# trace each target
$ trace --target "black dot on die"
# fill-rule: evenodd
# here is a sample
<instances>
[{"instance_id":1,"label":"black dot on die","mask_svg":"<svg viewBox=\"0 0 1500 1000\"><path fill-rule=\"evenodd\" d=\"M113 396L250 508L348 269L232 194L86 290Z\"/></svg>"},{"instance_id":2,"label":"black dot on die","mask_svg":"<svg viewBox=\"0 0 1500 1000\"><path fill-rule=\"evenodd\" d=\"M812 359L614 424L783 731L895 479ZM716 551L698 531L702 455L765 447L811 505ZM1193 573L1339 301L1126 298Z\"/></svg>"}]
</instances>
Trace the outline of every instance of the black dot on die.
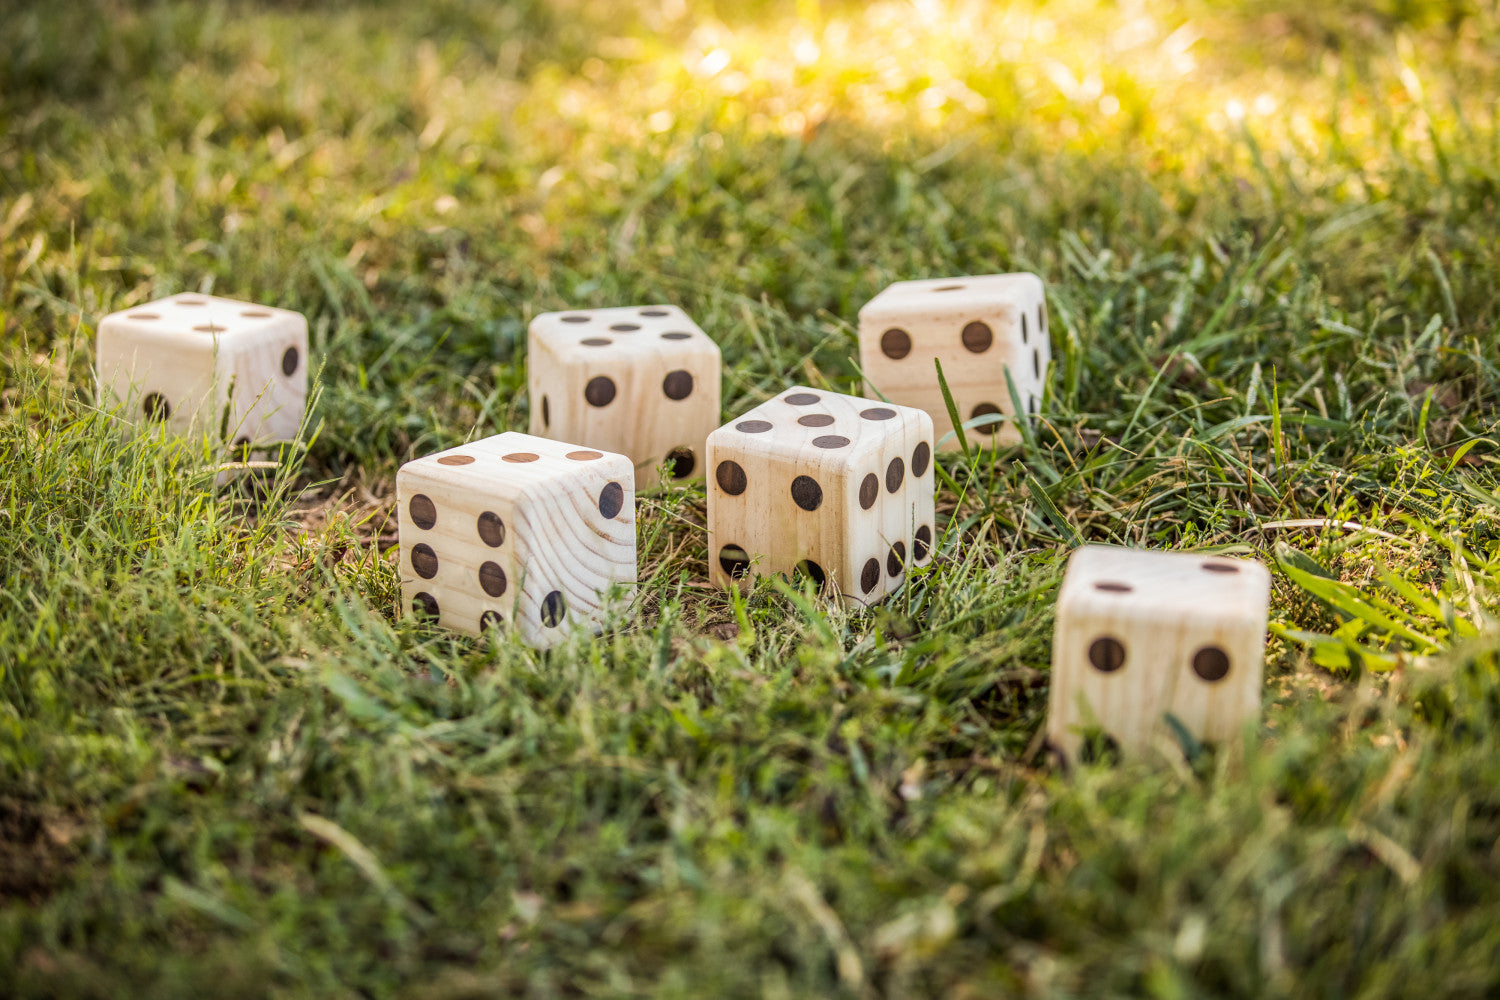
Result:
<instances>
[{"instance_id":1,"label":"black dot on die","mask_svg":"<svg viewBox=\"0 0 1500 1000\"><path fill-rule=\"evenodd\" d=\"M851 443L849 438L838 435L826 435L814 438L812 442L814 446L825 449L835 449L845 447Z\"/></svg>"},{"instance_id":2,"label":"black dot on die","mask_svg":"<svg viewBox=\"0 0 1500 1000\"><path fill-rule=\"evenodd\" d=\"M599 511L605 519L612 519L618 515L623 507L624 499L623 487L617 482L609 482L602 488L598 502Z\"/></svg>"},{"instance_id":3,"label":"black dot on die","mask_svg":"<svg viewBox=\"0 0 1500 1000\"><path fill-rule=\"evenodd\" d=\"M864 419L879 421L887 420L896 417L896 411L892 409L884 407L875 407L861 411L860 416Z\"/></svg>"},{"instance_id":4,"label":"black dot on die","mask_svg":"<svg viewBox=\"0 0 1500 1000\"><path fill-rule=\"evenodd\" d=\"M880 570L879 561L872 557L865 562L861 573L860 582L863 593L868 594L877 586L880 580Z\"/></svg>"},{"instance_id":5,"label":"black dot on die","mask_svg":"<svg viewBox=\"0 0 1500 1000\"><path fill-rule=\"evenodd\" d=\"M640 310L640 315L654 318L663 317L669 315L668 310L657 308L645 308Z\"/></svg>"},{"instance_id":6,"label":"black dot on die","mask_svg":"<svg viewBox=\"0 0 1500 1000\"><path fill-rule=\"evenodd\" d=\"M1000 414L1002 411L995 405L987 402L978 404L971 410L970 419L977 419L981 417ZM999 420L975 429L991 434L997 434L1003 424Z\"/></svg>"},{"instance_id":7,"label":"black dot on die","mask_svg":"<svg viewBox=\"0 0 1500 1000\"><path fill-rule=\"evenodd\" d=\"M411 554L411 562L414 570L422 579L431 579L437 574L439 563L438 558L434 550L428 545L423 542L413 547Z\"/></svg>"},{"instance_id":8,"label":"black dot on die","mask_svg":"<svg viewBox=\"0 0 1500 1000\"><path fill-rule=\"evenodd\" d=\"M670 475L675 479L682 479L691 475L696 467L696 455L692 449L684 446L680 446L671 450L666 457L666 462L669 467Z\"/></svg>"},{"instance_id":9,"label":"black dot on die","mask_svg":"<svg viewBox=\"0 0 1500 1000\"><path fill-rule=\"evenodd\" d=\"M300 361L300 353L296 347L289 347L284 353L281 360L281 367L284 375L289 377L295 374L298 369Z\"/></svg>"},{"instance_id":10,"label":"black dot on die","mask_svg":"<svg viewBox=\"0 0 1500 1000\"><path fill-rule=\"evenodd\" d=\"M804 475L798 475L791 483L791 495L797 506L806 511L813 511L819 508L822 501L823 495L820 485L811 477Z\"/></svg>"},{"instance_id":11,"label":"black dot on die","mask_svg":"<svg viewBox=\"0 0 1500 1000\"><path fill-rule=\"evenodd\" d=\"M439 617L440 611L437 600L432 594L425 592L418 592L413 598L411 608L413 615L420 620L435 620Z\"/></svg>"},{"instance_id":12,"label":"black dot on die","mask_svg":"<svg viewBox=\"0 0 1500 1000\"><path fill-rule=\"evenodd\" d=\"M491 547L498 547L503 544L505 537L505 527L501 518L493 512L485 511L478 516L477 523L477 529L479 536L484 543Z\"/></svg>"},{"instance_id":13,"label":"black dot on die","mask_svg":"<svg viewBox=\"0 0 1500 1000\"><path fill-rule=\"evenodd\" d=\"M1208 645L1197 651L1193 656L1192 665L1195 674L1206 681L1215 682L1223 679L1229 672L1230 662L1227 654L1217 645Z\"/></svg>"},{"instance_id":14,"label":"black dot on die","mask_svg":"<svg viewBox=\"0 0 1500 1000\"><path fill-rule=\"evenodd\" d=\"M437 509L432 499L422 493L413 496L409 502L409 512L413 522L418 528L425 530L431 529L435 525L437 518Z\"/></svg>"},{"instance_id":15,"label":"black dot on die","mask_svg":"<svg viewBox=\"0 0 1500 1000\"><path fill-rule=\"evenodd\" d=\"M887 491L893 493L899 489L904 481L905 471L905 464L899 456L892 459L887 468L885 475L885 483Z\"/></svg>"},{"instance_id":16,"label":"black dot on die","mask_svg":"<svg viewBox=\"0 0 1500 1000\"><path fill-rule=\"evenodd\" d=\"M883 333L880 340L880 347L883 354L893 360L899 360L904 358L910 353L912 345L911 337L905 330L898 328L890 328Z\"/></svg>"},{"instance_id":17,"label":"black dot on die","mask_svg":"<svg viewBox=\"0 0 1500 1000\"><path fill-rule=\"evenodd\" d=\"M544 428L550 427L550 404L547 396L543 395L541 401L541 409L542 421Z\"/></svg>"},{"instance_id":18,"label":"black dot on die","mask_svg":"<svg viewBox=\"0 0 1500 1000\"><path fill-rule=\"evenodd\" d=\"M144 415L150 420L166 420L171 415L171 407L163 394L155 392L143 396L141 404Z\"/></svg>"},{"instance_id":19,"label":"black dot on die","mask_svg":"<svg viewBox=\"0 0 1500 1000\"><path fill-rule=\"evenodd\" d=\"M618 323L610 326L610 330L617 332L634 332L640 329L639 324L627 323Z\"/></svg>"},{"instance_id":20,"label":"black dot on die","mask_svg":"<svg viewBox=\"0 0 1500 1000\"><path fill-rule=\"evenodd\" d=\"M549 627L556 627L562 620L566 610L564 596L560 591L554 590L546 595L541 604L540 614L542 625Z\"/></svg>"},{"instance_id":21,"label":"black dot on die","mask_svg":"<svg viewBox=\"0 0 1500 1000\"><path fill-rule=\"evenodd\" d=\"M607 406L616 397L616 387L613 381L607 376L596 376L587 383L585 390L586 401L591 405L597 407Z\"/></svg>"},{"instance_id":22,"label":"black dot on die","mask_svg":"<svg viewBox=\"0 0 1500 1000\"><path fill-rule=\"evenodd\" d=\"M492 597L499 597L504 594L507 584L506 574L500 565L492 561L482 563L478 571L478 580L483 591Z\"/></svg>"},{"instance_id":23,"label":"black dot on die","mask_svg":"<svg viewBox=\"0 0 1500 1000\"><path fill-rule=\"evenodd\" d=\"M816 403L820 400L817 395L810 393L793 393L784 397L784 401L789 404L798 406L811 405Z\"/></svg>"},{"instance_id":24,"label":"black dot on die","mask_svg":"<svg viewBox=\"0 0 1500 1000\"><path fill-rule=\"evenodd\" d=\"M887 573L892 577L899 576L904 568L906 556L906 548L904 542L898 541L891 546L888 554L886 564Z\"/></svg>"},{"instance_id":25,"label":"black dot on die","mask_svg":"<svg viewBox=\"0 0 1500 1000\"><path fill-rule=\"evenodd\" d=\"M502 615L498 612L494 610L487 610L481 616L479 621L480 629L483 632L491 628L503 626L504 622Z\"/></svg>"},{"instance_id":26,"label":"black dot on die","mask_svg":"<svg viewBox=\"0 0 1500 1000\"><path fill-rule=\"evenodd\" d=\"M771 430L773 426L770 422L762 420L747 420L736 423L735 429L745 433L762 433Z\"/></svg>"},{"instance_id":27,"label":"black dot on die","mask_svg":"<svg viewBox=\"0 0 1500 1000\"><path fill-rule=\"evenodd\" d=\"M796 564L795 571L805 577L812 580L816 587L820 589L826 584L826 573L818 563L810 559L803 559Z\"/></svg>"},{"instance_id":28,"label":"black dot on die","mask_svg":"<svg viewBox=\"0 0 1500 1000\"><path fill-rule=\"evenodd\" d=\"M742 547L730 544L722 547L719 556L719 563L724 572L732 578L744 577L748 572L750 565L750 560L748 554Z\"/></svg>"},{"instance_id":29,"label":"black dot on die","mask_svg":"<svg viewBox=\"0 0 1500 1000\"><path fill-rule=\"evenodd\" d=\"M591 322L591 316L574 314L561 317L562 322L576 324Z\"/></svg>"},{"instance_id":30,"label":"black dot on die","mask_svg":"<svg viewBox=\"0 0 1500 1000\"><path fill-rule=\"evenodd\" d=\"M666 375L662 384L664 394L671 400L681 400L687 398L692 392L694 383L692 375L684 370L675 370Z\"/></svg>"},{"instance_id":31,"label":"black dot on die","mask_svg":"<svg viewBox=\"0 0 1500 1000\"><path fill-rule=\"evenodd\" d=\"M859 501L862 509L869 510L877 500L879 489L879 478L873 473L869 473L862 480L859 491Z\"/></svg>"},{"instance_id":32,"label":"black dot on die","mask_svg":"<svg viewBox=\"0 0 1500 1000\"><path fill-rule=\"evenodd\" d=\"M1021 315L1021 332L1023 344L1029 342L1028 324L1027 315L1023 312Z\"/></svg>"},{"instance_id":33,"label":"black dot on die","mask_svg":"<svg viewBox=\"0 0 1500 1000\"><path fill-rule=\"evenodd\" d=\"M979 321L974 321L965 325L961 333L961 340L965 348L973 353L982 353L990 348L993 342L993 332L987 324Z\"/></svg>"},{"instance_id":34,"label":"black dot on die","mask_svg":"<svg viewBox=\"0 0 1500 1000\"><path fill-rule=\"evenodd\" d=\"M834 423L834 419L831 415L825 414L809 414L798 418L799 425L810 427L822 427L830 425Z\"/></svg>"},{"instance_id":35,"label":"black dot on die","mask_svg":"<svg viewBox=\"0 0 1500 1000\"><path fill-rule=\"evenodd\" d=\"M924 441L918 444L914 450L911 461L911 471L913 476L919 478L924 475L928 468L931 457L931 447Z\"/></svg>"},{"instance_id":36,"label":"black dot on die","mask_svg":"<svg viewBox=\"0 0 1500 1000\"><path fill-rule=\"evenodd\" d=\"M1034 374L1037 378L1041 378L1041 366L1039 350L1033 348L1033 364Z\"/></svg>"},{"instance_id":37,"label":"black dot on die","mask_svg":"<svg viewBox=\"0 0 1500 1000\"><path fill-rule=\"evenodd\" d=\"M723 492L731 496L738 496L744 493L748 484L747 476L742 466L730 459L719 463L716 469L715 476L716 481Z\"/></svg>"},{"instance_id":38,"label":"black dot on die","mask_svg":"<svg viewBox=\"0 0 1500 1000\"><path fill-rule=\"evenodd\" d=\"M932 529L926 525L922 525L916 530L913 547L914 561L923 562L929 555L932 541Z\"/></svg>"},{"instance_id":39,"label":"black dot on die","mask_svg":"<svg viewBox=\"0 0 1500 1000\"><path fill-rule=\"evenodd\" d=\"M676 341L690 339L693 334L681 331L670 331L660 334L661 339Z\"/></svg>"},{"instance_id":40,"label":"black dot on die","mask_svg":"<svg viewBox=\"0 0 1500 1000\"><path fill-rule=\"evenodd\" d=\"M1111 637L1102 637L1095 640L1089 647L1088 658L1093 667L1102 672L1114 672L1124 665L1127 654L1122 643Z\"/></svg>"}]
</instances>

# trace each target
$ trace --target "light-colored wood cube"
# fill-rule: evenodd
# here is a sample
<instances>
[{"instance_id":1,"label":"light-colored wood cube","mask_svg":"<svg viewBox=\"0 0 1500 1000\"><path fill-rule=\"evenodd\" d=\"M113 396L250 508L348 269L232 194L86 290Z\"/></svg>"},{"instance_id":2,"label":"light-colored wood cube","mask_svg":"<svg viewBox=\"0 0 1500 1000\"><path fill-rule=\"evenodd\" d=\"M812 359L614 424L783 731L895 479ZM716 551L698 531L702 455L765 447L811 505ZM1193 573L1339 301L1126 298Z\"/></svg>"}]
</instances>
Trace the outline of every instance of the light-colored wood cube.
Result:
<instances>
[{"instance_id":1,"label":"light-colored wood cube","mask_svg":"<svg viewBox=\"0 0 1500 1000\"><path fill-rule=\"evenodd\" d=\"M1219 742L1236 737L1243 726L1259 717L1270 577L1266 567L1252 560L1089 544L1071 555L1057 601L1047 733L1050 741L1069 759L1075 759L1085 732L1099 730L1128 755L1138 754L1160 733L1168 712L1199 740Z\"/></svg>"},{"instance_id":2,"label":"light-colored wood cube","mask_svg":"<svg viewBox=\"0 0 1500 1000\"><path fill-rule=\"evenodd\" d=\"M703 444L720 419L721 354L718 347L681 309L667 304L546 313L533 318L528 331L528 375L531 434L580 442L630 456L643 489L657 486L660 467L666 465L668 481L683 481L703 474Z\"/></svg>"},{"instance_id":3,"label":"light-colored wood cube","mask_svg":"<svg viewBox=\"0 0 1500 1000\"><path fill-rule=\"evenodd\" d=\"M561 641L572 626L601 629L609 597L628 603L636 580L635 508L633 466L625 456L509 431L409 462L397 472L402 597L405 613L424 616L452 629L476 635L495 624L514 628L527 643L542 649Z\"/></svg>"},{"instance_id":4,"label":"light-colored wood cube","mask_svg":"<svg viewBox=\"0 0 1500 1000\"><path fill-rule=\"evenodd\" d=\"M303 419L307 393L308 343L306 319L297 312L196 293L183 293L108 315L98 326L96 371L102 404L122 406L123 415L140 425L163 420L174 433L220 437L226 444L261 444L294 439Z\"/></svg>"},{"instance_id":5,"label":"light-colored wood cube","mask_svg":"<svg viewBox=\"0 0 1500 1000\"><path fill-rule=\"evenodd\" d=\"M800 386L789 390L714 431L707 441L709 561L712 582L723 587L759 574L803 572L840 593L846 602L869 605L899 587L909 566L924 564L931 558L935 528L932 420L921 410Z\"/></svg>"},{"instance_id":6,"label":"light-colored wood cube","mask_svg":"<svg viewBox=\"0 0 1500 1000\"><path fill-rule=\"evenodd\" d=\"M1029 272L895 282L875 296L859 312L860 359L869 394L922 409L932 417L943 449L957 448L957 438L937 379L934 358L940 362L963 423L993 414L1016 415L1005 372L1009 370L1024 408L1034 415L1040 402L1051 352L1042 279ZM969 441L1011 443L1020 438L1012 419L966 430Z\"/></svg>"}]
</instances>

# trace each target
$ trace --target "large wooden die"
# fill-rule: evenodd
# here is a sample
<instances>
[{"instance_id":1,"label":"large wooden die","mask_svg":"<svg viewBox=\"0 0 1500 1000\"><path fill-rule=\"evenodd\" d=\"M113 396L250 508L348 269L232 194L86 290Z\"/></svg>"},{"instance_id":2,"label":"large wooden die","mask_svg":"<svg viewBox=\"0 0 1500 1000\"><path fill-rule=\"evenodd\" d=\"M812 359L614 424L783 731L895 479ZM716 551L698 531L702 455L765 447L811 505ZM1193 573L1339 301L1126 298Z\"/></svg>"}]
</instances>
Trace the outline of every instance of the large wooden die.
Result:
<instances>
[{"instance_id":1,"label":"large wooden die","mask_svg":"<svg viewBox=\"0 0 1500 1000\"><path fill-rule=\"evenodd\" d=\"M1041 279L1030 272L895 282L875 296L859 312L860 358L869 393L924 410L933 418L940 440L954 430L937 377L933 359L939 361L961 418L965 422L993 414L1016 415L1006 375L1008 371L1025 410L1037 413L1050 356L1044 289ZM967 431L970 440L1012 442L1020 437L1012 420L995 421ZM943 448L957 447L956 434L944 441Z\"/></svg>"},{"instance_id":2,"label":"large wooden die","mask_svg":"<svg viewBox=\"0 0 1500 1000\"><path fill-rule=\"evenodd\" d=\"M755 575L803 571L821 585L831 585L849 603L872 604L900 585L909 566L929 561L934 537L933 422L923 411L821 390L793 388L714 431L707 441L709 559L712 582L722 587Z\"/></svg>"},{"instance_id":3,"label":"large wooden die","mask_svg":"<svg viewBox=\"0 0 1500 1000\"><path fill-rule=\"evenodd\" d=\"M162 421L176 434L208 434L234 444L257 444L294 439L303 419L307 390L307 323L301 313L197 293L183 293L106 316L98 326L96 371L102 403L123 406L125 415L142 423Z\"/></svg>"},{"instance_id":4,"label":"large wooden die","mask_svg":"<svg viewBox=\"0 0 1500 1000\"><path fill-rule=\"evenodd\" d=\"M624 456L509 431L409 462L397 475L402 598L405 611L462 632L478 634L495 625L513 627L531 646L548 647L562 640L572 625L601 629L610 596L625 603L633 593L636 570L634 477L631 461Z\"/></svg>"},{"instance_id":5,"label":"large wooden die","mask_svg":"<svg viewBox=\"0 0 1500 1000\"><path fill-rule=\"evenodd\" d=\"M685 480L702 473L704 441L720 419L721 354L717 345L680 308L668 304L546 313L533 318L528 332L528 369L531 434L579 442L629 455L643 488L657 484L659 467L667 466L669 480Z\"/></svg>"},{"instance_id":6,"label":"large wooden die","mask_svg":"<svg viewBox=\"0 0 1500 1000\"><path fill-rule=\"evenodd\" d=\"M1070 759L1075 757L1085 733L1100 732L1128 755L1140 752L1160 732L1168 713L1200 741L1223 741L1237 735L1243 725L1259 717L1270 576L1258 561L1090 544L1071 556L1057 600L1047 738Z\"/></svg>"}]
</instances>

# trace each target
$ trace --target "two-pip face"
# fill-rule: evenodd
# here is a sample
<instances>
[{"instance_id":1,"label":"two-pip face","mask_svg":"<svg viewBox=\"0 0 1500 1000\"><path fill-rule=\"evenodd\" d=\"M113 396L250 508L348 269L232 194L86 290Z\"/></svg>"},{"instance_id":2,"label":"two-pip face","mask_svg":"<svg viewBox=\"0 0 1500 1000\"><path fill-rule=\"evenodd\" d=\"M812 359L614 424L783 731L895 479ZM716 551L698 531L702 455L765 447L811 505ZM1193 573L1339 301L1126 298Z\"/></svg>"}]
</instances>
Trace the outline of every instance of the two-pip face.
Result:
<instances>
[{"instance_id":1,"label":"two-pip face","mask_svg":"<svg viewBox=\"0 0 1500 1000\"><path fill-rule=\"evenodd\" d=\"M1047 738L1069 758L1076 756L1085 732L1099 729L1127 754L1141 751L1168 713L1200 740L1221 741L1234 737L1245 723L1258 717L1270 579L1267 569L1257 562L1213 556L1086 545L1071 556L1057 603Z\"/></svg>"},{"instance_id":2,"label":"two-pip face","mask_svg":"<svg viewBox=\"0 0 1500 1000\"><path fill-rule=\"evenodd\" d=\"M1051 356L1043 284L1035 274L1017 273L897 282L884 289L859 311L860 357L870 396L881 394L890 401L921 408L933 418L941 447L957 447L956 435L946 437L953 428L933 362L939 361L963 422L1000 415L1014 416L1017 410L1009 383L1013 382L1023 412L1037 413ZM968 431L969 439L1013 441L1019 437L1012 420L985 423Z\"/></svg>"}]
</instances>

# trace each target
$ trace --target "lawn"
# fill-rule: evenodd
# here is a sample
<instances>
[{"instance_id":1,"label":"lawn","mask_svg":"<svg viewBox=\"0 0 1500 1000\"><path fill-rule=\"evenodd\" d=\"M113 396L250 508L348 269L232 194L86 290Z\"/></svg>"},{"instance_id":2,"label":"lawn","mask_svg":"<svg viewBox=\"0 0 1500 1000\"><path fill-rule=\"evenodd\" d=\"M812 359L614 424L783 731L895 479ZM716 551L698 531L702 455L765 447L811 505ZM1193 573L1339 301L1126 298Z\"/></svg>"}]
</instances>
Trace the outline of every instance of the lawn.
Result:
<instances>
[{"instance_id":1,"label":"lawn","mask_svg":"<svg viewBox=\"0 0 1500 1000\"><path fill-rule=\"evenodd\" d=\"M0 12L0 994L18 997L484 997L1494 996L1500 989L1500 143L1500 9L1485 1L1059 3L523 0L351 4L15 0ZM846 391L857 384L855 312L893 279L1030 270L1047 280L1054 362L1044 403L1016 446L943 453L936 560L877 610L857 613L769 581L741 600L708 587L703 485L663 487L640 496L641 594L631 615L543 655L498 636L470 640L399 617L393 476L409 458L525 423L525 328L543 310L666 301L680 304L723 346L726 418L795 383ZM1059 767L1042 747L1055 593L1068 552L1085 540L1260 557L1274 573L1262 724L1233 745L1168 744L1141 760ZM104 314L185 289L257 300L307 314L318 389L305 436L270 469L219 487L211 451L125 431L94 403L90 375L95 325Z\"/></svg>"}]
</instances>

